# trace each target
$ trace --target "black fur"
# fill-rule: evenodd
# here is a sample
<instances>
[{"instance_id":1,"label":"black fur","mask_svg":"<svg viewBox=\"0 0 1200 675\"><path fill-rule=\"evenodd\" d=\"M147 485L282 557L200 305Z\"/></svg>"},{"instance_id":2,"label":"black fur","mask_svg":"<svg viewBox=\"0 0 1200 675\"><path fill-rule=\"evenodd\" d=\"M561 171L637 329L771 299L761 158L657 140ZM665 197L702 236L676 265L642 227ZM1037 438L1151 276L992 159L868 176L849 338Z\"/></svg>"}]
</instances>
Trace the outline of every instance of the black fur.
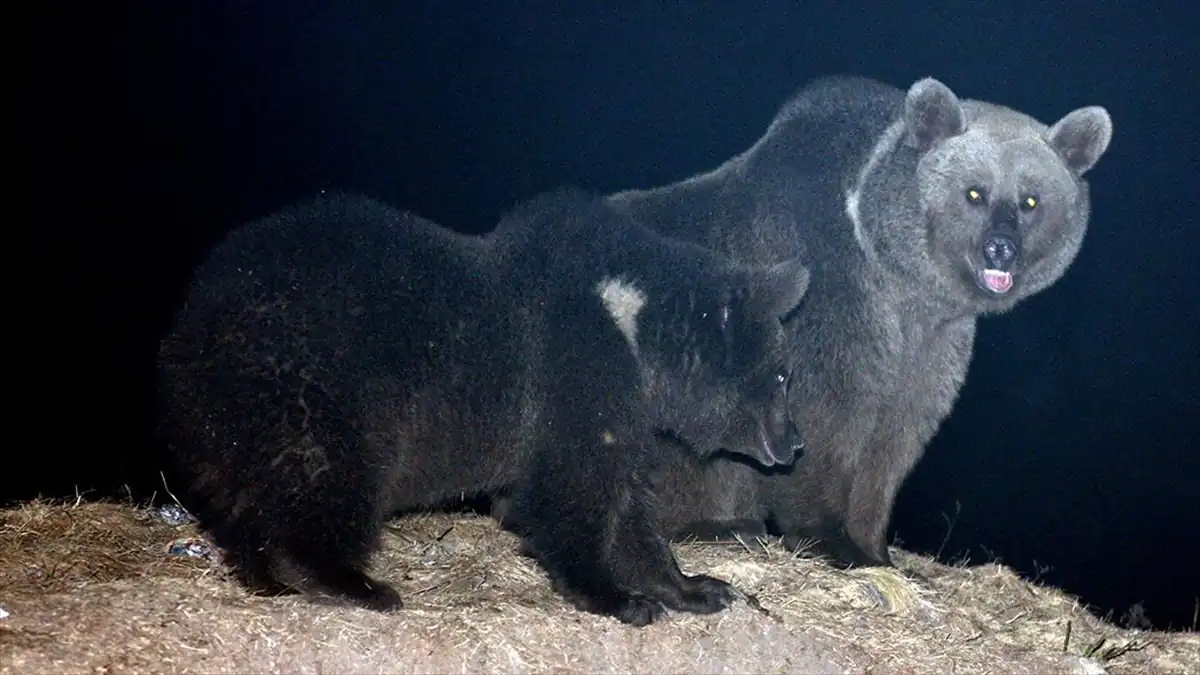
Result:
<instances>
[{"instance_id":1,"label":"black fur","mask_svg":"<svg viewBox=\"0 0 1200 675\"><path fill-rule=\"evenodd\" d=\"M196 271L183 308L160 348L159 372L165 415L161 428L198 518L230 556L245 584L268 591L295 589L329 593L378 610L402 606L397 591L366 573L383 521L394 512L445 505L467 495L509 494L527 542L560 590L580 607L644 626L667 609L708 613L726 606L733 592L723 580L682 574L656 521L656 494L646 483L663 451L657 437L675 434L697 459L723 448L769 461L789 462L799 447L778 375L790 369L780 316L793 310L807 287L808 271L794 262L761 269L735 266L701 247L663 240L590 196L567 189L523 204L486 237L467 237L364 197L333 195L299 205L233 231ZM645 295L632 341L597 294L610 277Z\"/></svg>"}]
</instances>

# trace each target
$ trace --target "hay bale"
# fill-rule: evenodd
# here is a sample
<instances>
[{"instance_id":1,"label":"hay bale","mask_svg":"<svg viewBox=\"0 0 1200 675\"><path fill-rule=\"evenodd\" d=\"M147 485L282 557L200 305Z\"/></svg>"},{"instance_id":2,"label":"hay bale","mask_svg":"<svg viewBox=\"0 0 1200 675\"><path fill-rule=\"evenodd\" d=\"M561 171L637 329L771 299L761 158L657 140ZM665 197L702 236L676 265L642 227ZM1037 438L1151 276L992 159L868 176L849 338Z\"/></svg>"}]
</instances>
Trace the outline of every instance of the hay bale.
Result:
<instances>
[{"instance_id":1,"label":"hay bale","mask_svg":"<svg viewBox=\"0 0 1200 675\"><path fill-rule=\"evenodd\" d=\"M168 554L170 548L203 553L203 537L193 524L170 525L150 510L125 504L35 501L0 512L0 612L0 673L247 672L480 672L595 673L608 672L905 673L910 672L1103 673L1200 672L1200 635L1124 631L1097 619L1064 593L1029 583L1001 565L949 567L897 550L898 569L839 570L783 550L776 541L682 544L675 546L684 570L723 576L758 598L762 611L743 603L713 616L674 615L643 630L577 611L552 592L539 566L518 554L517 538L479 516L442 514L411 517L392 523L376 561L376 574L393 582L405 598L407 608L391 616L300 597L263 598L249 595L231 579L217 558Z\"/></svg>"}]
</instances>

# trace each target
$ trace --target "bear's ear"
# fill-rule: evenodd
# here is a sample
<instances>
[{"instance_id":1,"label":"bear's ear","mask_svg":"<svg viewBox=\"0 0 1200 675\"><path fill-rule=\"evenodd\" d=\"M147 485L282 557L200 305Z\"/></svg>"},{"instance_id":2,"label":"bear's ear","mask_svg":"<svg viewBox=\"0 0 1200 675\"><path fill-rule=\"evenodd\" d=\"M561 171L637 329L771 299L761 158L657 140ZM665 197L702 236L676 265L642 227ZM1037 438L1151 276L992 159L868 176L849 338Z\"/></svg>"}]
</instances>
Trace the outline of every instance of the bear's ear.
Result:
<instances>
[{"instance_id":1,"label":"bear's ear","mask_svg":"<svg viewBox=\"0 0 1200 675\"><path fill-rule=\"evenodd\" d=\"M965 114L958 98L946 85L931 77L922 79L914 83L907 92L904 109L904 120L906 128L906 138L909 145L923 152L940 140L962 133L966 128Z\"/></svg>"},{"instance_id":2,"label":"bear's ear","mask_svg":"<svg viewBox=\"0 0 1200 675\"><path fill-rule=\"evenodd\" d=\"M782 319L799 305L807 292L811 275L809 269L797 259L791 259L763 268L759 287L755 295L759 300L757 309L765 315Z\"/></svg>"},{"instance_id":3,"label":"bear's ear","mask_svg":"<svg viewBox=\"0 0 1200 675\"><path fill-rule=\"evenodd\" d=\"M1066 115L1045 132L1045 139L1063 159L1071 171L1078 177L1090 170L1098 161L1107 149L1111 141L1113 130L1111 117L1105 108L1098 106L1090 106L1077 109Z\"/></svg>"}]
</instances>

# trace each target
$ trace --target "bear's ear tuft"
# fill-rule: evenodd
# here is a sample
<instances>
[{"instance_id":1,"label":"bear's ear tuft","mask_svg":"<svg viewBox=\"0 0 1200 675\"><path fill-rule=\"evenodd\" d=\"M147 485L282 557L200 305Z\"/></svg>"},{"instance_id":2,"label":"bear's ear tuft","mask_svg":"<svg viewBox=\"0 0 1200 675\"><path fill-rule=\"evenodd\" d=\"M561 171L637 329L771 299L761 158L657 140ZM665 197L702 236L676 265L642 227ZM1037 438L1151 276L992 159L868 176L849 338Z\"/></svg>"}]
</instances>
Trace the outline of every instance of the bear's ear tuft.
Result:
<instances>
[{"instance_id":1,"label":"bear's ear tuft","mask_svg":"<svg viewBox=\"0 0 1200 675\"><path fill-rule=\"evenodd\" d=\"M904 120L908 144L923 153L938 141L963 133L966 127L965 113L957 96L944 84L934 78L928 77L915 82L907 92L904 108Z\"/></svg>"},{"instance_id":2,"label":"bear's ear tuft","mask_svg":"<svg viewBox=\"0 0 1200 675\"><path fill-rule=\"evenodd\" d=\"M1113 127L1111 117L1105 108L1098 106L1090 106L1077 109L1067 114L1044 133L1046 140L1062 158L1076 177L1080 177L1094 166L1107 149L1112 139Z\"/></svg>"}]
</instances>

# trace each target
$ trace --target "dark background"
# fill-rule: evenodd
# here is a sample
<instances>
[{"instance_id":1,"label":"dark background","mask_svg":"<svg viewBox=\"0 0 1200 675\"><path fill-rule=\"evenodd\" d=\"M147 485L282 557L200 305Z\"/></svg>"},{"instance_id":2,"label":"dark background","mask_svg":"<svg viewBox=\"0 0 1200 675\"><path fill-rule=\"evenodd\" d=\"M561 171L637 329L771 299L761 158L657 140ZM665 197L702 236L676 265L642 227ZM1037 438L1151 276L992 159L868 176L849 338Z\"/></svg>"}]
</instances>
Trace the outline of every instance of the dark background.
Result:
<instances>
[{"instance_id":1,"label":"dark background","mask_svg":"<svg viewBox=\"0 0 1200 675\"><path fill-rule=\"evenodd\" d=\"M34 144L31 193L15 198L41 215L15 221L35 241L32 253L10 248L9 271L34 269L15 287L41 298L19 322L48 355L8 365L36 375L22 394L29 418L15 421L40 441L9 443L2 466L4 500L75 493L148 496L162 489L151 434L153 353L192 266L227 229L327 188L361 191L463 231L485 231L514 203L567 182L604 192L666 183L715 166L756 141L787 96L816 75L855 72L905 87L920 76L935 75L961 95L1010 105L1050 123L1080 105L1104 104L1116 123L1111 149L1092 173L1094 216L1082 253L1063 281L1006 316L983 320L974 363L958 406L900 496L892 528L906 547L952 559L1001 560L1119 618L1139 601L1157 627L1191 627L1200 587L1196 551L1200 530L1200 346L1197 221L1200 23L1187 3L944 3L666 2L282 2L70 2L40 53L63 72L36 78L33 126L16 128L17 143Z\"/></svg>"}]
</instances>

